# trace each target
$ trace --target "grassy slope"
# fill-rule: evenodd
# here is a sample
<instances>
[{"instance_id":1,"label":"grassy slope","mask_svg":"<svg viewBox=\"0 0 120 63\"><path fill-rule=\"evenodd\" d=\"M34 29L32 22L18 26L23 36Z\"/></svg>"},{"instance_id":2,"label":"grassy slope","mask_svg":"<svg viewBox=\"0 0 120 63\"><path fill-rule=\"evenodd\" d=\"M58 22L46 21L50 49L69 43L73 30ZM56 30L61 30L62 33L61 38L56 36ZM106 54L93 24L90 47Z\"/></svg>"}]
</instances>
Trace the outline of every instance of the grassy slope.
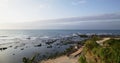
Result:
<instances>
[{"instance_id":1,"label":"grassy slope","mask_svg":"<svg viewBox=\"0 0 120 63\"><path fill-rule=\"evenodd\" d=\"M87 41L86 42L84 46L84 48L82 54L80 55L79 62L82 63L120 63L120 39L112 39L108 40L105 42L104 42L103 46L100 46L100 45L96 43L97 42L95 41L99 39L95 37Z\"/></svg>"}]
</instances>

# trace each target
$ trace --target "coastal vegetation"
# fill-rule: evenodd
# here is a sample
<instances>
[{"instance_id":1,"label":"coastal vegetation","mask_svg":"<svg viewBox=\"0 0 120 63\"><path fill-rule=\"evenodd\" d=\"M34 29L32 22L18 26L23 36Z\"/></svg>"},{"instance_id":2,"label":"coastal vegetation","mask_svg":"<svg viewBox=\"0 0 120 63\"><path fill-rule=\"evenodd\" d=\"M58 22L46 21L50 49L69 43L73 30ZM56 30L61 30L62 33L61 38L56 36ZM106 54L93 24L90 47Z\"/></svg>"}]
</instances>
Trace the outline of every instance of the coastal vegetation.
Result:
<instances>
[{"instance_id":1,"label":"coastal vegetation","mask_svg":"<svg viewBox=\"0 0 120 63\"><path fill-rule=\"evenodd\" d=\"M22 62L25 63L37 63L36 59L35 61L36 57L40 54L35 54L33 57L29 58L23 57Z\"/></svg>"},{"instance_id":2,"label":"coastal vegetation","mask_svg":"<svg viewBox=\"0 0 120 63\"><path fill-rule=\"evenodd\" d=\"M104 42L103 41L103 45L99 45L96 41L96 40L100 39L96 37L93 38L92 38L88 40L85 42L84 47L79 59L79 63L120 63L120 45L119 47L120 43L120 39L111 38L111 39Z\"/></svg>"}]
</instances>

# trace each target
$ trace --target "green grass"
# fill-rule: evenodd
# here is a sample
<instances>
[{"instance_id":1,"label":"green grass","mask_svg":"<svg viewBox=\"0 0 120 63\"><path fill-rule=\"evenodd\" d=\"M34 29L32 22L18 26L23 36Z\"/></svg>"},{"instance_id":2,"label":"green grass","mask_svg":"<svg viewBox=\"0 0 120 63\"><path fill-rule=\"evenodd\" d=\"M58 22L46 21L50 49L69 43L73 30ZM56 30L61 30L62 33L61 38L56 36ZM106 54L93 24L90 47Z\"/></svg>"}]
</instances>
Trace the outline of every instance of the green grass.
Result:
<instances>
[{"instance_id":1,"label":"green grass","mask_svg":"<svg viewBox=\"0 0 120 63\"><path fill-rule=\"evenodd\" d=\"M84 46L83 51L82 53L79 60L79 63L120 63L120 40L116 39L111 39L103 43L103 46L101 46L95 42L95 41L98 39L94 37L94 38L91 39L85 42L87 43L84 44L85 48ZM91 59L90 56L87 55L89 54L93 57Z\"/></svg>"},{"instance_id":2,"label":"green grass","mask_svg":"<svg viewBox=\"0 0 120 63\"><path fill-rule=\"evenodd\" d=\"M79 59L79 62L83 63L87 63L85 56L81 55Z\"/></svg>"}]
</instances>

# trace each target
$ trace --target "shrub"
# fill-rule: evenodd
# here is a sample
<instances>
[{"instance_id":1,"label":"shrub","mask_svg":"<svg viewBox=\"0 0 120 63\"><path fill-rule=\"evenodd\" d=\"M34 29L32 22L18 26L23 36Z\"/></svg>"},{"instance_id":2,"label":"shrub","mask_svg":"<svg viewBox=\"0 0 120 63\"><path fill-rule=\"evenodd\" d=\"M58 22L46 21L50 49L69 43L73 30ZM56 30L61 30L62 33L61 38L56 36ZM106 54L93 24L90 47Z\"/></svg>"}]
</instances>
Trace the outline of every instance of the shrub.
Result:
<instances>
[{"instance_id":1,"label":"shrub","mask_svg":"<svg viewBox=\"0 0 120 63\"><path fill-rule=\"evenodd\" d=\"M89 59L93 59L96 58L94 59L101 62L93 62L96 63L120 63L120 38L119 40L117 39L112 39L108 40L103 43L103 46L101 46L94 41L97 39L94 38L92 39L91 39L87 41L86 40L85 46L83 50L84 50L83 53L85 53L81 55L79 59L79 62L81 63L85 63L83 62L89 63L91 62L85 62L87 61L85 60L89 60L92 61ZM86 56L86 52L87 53L91 54L91 52L93 56L92 57L94 58L91 58L87 59L85 58L90 56Z\"/></svg>"},{"instance_id":2,"label":"shrub","mask_svg":"<svg viewBox=\"0 0 120 63\"><path fill-rule=\"evenodd\" d=\"M82 63L87 63L85 56L81 55L79 59L79 62Z\"/></svg>"}]
</instances>

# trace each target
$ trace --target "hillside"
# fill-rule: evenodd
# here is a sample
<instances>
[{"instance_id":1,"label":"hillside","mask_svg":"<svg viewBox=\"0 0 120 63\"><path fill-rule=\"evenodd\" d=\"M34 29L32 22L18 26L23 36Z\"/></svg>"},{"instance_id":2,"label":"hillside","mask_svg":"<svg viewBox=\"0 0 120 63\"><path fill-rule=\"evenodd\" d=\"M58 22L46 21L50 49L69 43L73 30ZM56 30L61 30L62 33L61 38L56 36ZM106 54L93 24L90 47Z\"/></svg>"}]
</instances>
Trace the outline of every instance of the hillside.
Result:
<instances>
[{"instance_id":1,"label":"hillside","mask_svg":"<svg viewBox=\"0 0 120 63\"><path fill-rule=\"evenodd\" d=\"M86 41L84 45L84 47L79 59L79 63L120 63L120 39L111 38L104 41L103 39L104 42L99 43L95 41L99 40L100 39L95 37L91 39Z\"/></svg>"}]
</instances>

